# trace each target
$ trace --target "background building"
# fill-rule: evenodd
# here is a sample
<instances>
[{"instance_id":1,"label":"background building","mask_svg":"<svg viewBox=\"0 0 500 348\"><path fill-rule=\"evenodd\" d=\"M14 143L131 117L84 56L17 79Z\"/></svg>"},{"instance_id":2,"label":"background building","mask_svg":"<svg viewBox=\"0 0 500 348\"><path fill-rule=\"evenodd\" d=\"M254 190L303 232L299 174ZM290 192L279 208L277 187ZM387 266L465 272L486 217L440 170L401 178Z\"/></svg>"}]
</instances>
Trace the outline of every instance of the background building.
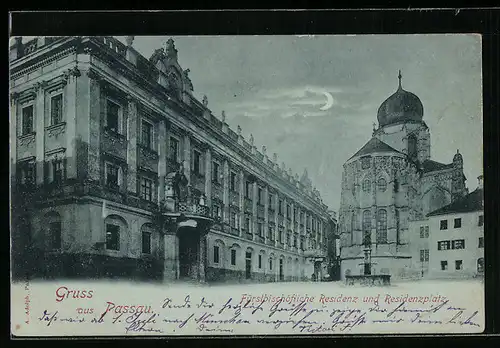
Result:
<instances>
[{"instance_id":1,"label":"background building","mask_svg":"<svg viewBox=\"0 0 500 348\"><path fill-rule=\"evenodd\" d=\"M467 193L463 171L463 159L458 150L451 163L445 164L431 160L430 131L423 119L424 110L420 99L414 94L403 89L400 72L398 90L382 103L378 110L377 117L379 127L373 129L372 138L344 164L339 221L341 241L341 274L364 274L364 257L371 258L372 273L391 274L394 278L414 277L416 271L410 267L412 254L410 247L409 222L422 219L426 214L459 199Z\"/></svg>"},{"instance_id":2,"label":"background building","mask_svg":"<svg viewBox=\"0 0 500 348\"><path fill-rule=\"evenodd\" d=\"M428 276L432 278L463 278L480 276L484 275L484 200L482 179L480 175L478 188L472 192L448 205L428 214L428 224L430 232L428 239L428 267L429 271Z\"/></svg>"},{"instance_id":3,"label":"background building","mask_svg":"<svg viewBox=\"0 0 500 348\"><path fill-rule=\"evenodd\" d=\"M13 276L68 277L118 277L173 280L181 278L201 280L286 281L319 278L326 259L327 236L332 225L327 208L305 171L301 177L278 163L277 155L267 156L265 145L259 152L251 136L246 141L239 126L236 132L228 127L223 112L220 119L211 114L206 96L201 102L194 98L189 72L179 65L175 45L171 39L148 59L140 55L133 47L133 37L128 37L126 45L111 37L40 37L25 43L18 37L10 49L12 217Z\"/></svg>"}]
</instances>

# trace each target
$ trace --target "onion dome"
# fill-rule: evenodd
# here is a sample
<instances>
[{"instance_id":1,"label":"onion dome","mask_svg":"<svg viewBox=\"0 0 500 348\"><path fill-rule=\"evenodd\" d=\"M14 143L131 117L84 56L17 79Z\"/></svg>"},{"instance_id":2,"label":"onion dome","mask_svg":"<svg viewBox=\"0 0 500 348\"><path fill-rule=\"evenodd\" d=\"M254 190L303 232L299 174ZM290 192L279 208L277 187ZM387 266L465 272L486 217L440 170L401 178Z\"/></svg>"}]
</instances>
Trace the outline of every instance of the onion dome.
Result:
<instances>
[{"instance_id":1,"label":"onion dome","mask_svg":"<svg viewBox=\"0 0 500 348\"><path fill-rule=\"evenodd\" d=\"M393 94L382 103L378 110L377 118L379 123L379 127L402 122L412 121L421 122L423 118L423 105L419 98L414 94L403 89L401 83L401 71L399 71L399 86L396 92Z\"/></svg>"}]
</instances>

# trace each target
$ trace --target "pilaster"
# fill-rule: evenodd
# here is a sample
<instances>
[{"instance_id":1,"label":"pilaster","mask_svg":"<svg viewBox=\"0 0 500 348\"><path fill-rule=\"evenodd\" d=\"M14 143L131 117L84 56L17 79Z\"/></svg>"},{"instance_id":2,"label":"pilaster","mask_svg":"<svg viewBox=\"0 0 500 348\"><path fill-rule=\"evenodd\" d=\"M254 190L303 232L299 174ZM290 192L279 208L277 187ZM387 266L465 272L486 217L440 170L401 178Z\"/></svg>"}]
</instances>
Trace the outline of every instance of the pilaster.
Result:
<instances>
[{"instance_id":1,"label":"pilaster","mask_svg":"<svg viewBox=\"0 0 500 348\"><path fill-rule=\"evenodd\" d=\"M11 178L16 178L16 172L17 152L18 126L19 118L17 110L18 110L18 101L19 93L11 93L10 108L10 152L11 174Z\"/></svg>"},{"instance_id":2,"label":"pilaster","mask_svg":"<svg viewBox=\"0 0 500 348\"><path fill-rule=\"evenodd\" d=\"M76 66L66 73L67 78L66 93L66 139L67 143L66 148L66 178L76 178L77 174L77 155L76 128L77 120L76 122L77 110L77 79L82 75Z\"/></svg>"},{"instance_id":3,"label":"pilaster","mask_svg":"<svg viewBox=\"0 0 500 348\"><path fill-rule=\"evenodd\" d=\"M101 165L100 160L101 121L101 113L103 109L101 91L100 77L98 75L94 70L88 70L87 74L89 78L89 122L88 145L88 162L87 175L89 180L94 181L100 181L100 169Z\"/></svg>"},{"instance_id":4,"label":"pilaster","mask_svg":"<svg viewBox=\"0 0 500 348\"><path fill-rule=\"evenodd\" d=\"M165 180L167 169L167 126L165 120L160 120L158 127L158 152L159 156L158 165L158 179L159 186L158 191L159 197L158 202L162 203L165 198Z\"/></svg>"},{"instance_id":5,"label":"pilaster","mask_svg":"<svg viewBox=\"0 0 500 348\"><path fill-rule=\"evenodd\" d=\"M223 221L229 223L230 223L230 209L229 205L230 183L230 173L229 164L227 159L224 159L223 164L223 217Z\"/></svg>"},{"instance_id":6,"label":"pilaster","mask_svg":"<svg viewBox=\"0 0 500 348\"><path fill-rule=\"evenodd\" d=\"M212 158L211 149L208 147L205 152L205 188L206 202L207 206L211 208L212 206Z\"/></svg>"},{"instance_id":7,"label":"pilaster","mask_svg":"<svg viewBox=\"0 0 500 348\"><path fill-rule=\"evenodd\" d=\"M34 88L36 92L35 109L35 113L34 117L36 137L35 144L36 142L36 184L41 186L44 182L44 176L45 146L45 101L45 88L47 83L44 81L35 84Z\"/></svg>"},{"instance_id":8,"label":"pilaster","mask_svg":"<svg viewBox=\"0 0 500 348\"><path fill-rule=\"evenodd\" d=\"M133 193L137 193L137 154L138 132L138 124L139 124L137 108L137 102L133 98L129 97L128 99L127 110L128 115L127 119L128 125L128 133L127 160L128 167L127 178L127 190Z\"/></svg>"}]
</instances>

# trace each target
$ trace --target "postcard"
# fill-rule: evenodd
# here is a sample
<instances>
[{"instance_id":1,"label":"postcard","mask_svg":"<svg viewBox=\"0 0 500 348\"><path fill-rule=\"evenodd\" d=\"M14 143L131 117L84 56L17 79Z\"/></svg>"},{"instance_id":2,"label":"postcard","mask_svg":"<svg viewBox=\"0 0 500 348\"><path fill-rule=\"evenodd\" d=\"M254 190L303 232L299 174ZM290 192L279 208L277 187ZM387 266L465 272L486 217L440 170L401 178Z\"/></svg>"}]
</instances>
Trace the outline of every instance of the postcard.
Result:
<instances>
[{"instance_id":1,"label":"postcard","mask_svg":"<svg viewBox=\"0 0 500 348\"><path fill-rule=\"evenodd\" d=\"M12 37L10 45L11 332L15 337L52 336L118 336L289 335L479 333L485 328L481 35L472 34L448 35L372 35L44 37Z\"/></svg>"}]
</instances>

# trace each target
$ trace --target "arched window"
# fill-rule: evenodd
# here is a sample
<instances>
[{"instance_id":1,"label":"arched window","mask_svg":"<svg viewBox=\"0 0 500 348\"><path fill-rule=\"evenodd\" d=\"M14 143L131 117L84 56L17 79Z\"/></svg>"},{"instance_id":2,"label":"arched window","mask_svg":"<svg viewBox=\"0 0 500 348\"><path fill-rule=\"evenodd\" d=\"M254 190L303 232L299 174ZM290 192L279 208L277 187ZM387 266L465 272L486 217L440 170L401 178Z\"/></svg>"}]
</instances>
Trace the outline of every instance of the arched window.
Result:
<instances>
[{"instance_id":1,"label":"arched window","mask_svg":"<svg viewBox=\"0 0 500 348\"><path fill-rule=\"evenodd\" d=\"M121 244L121 239L120 237L122 233L126 236L127 223L122 217L115 215L111 215L105 218L105 231L106 235L105 244L106 249L109 250L119 251Z\"/></svg>"},{"instance_id":2,"label":"arched window","mask_svg":"<svg viewBox=\"0 0 500 348\"><path fill-rule=\"evenodd\" d=\"M370 180L366 179L367 180L364 180L362 184L362 188L364 192L370 192L370 188L371 184Z\"/></svg>"},{"instance_id":3,"label":"arched window","mask_svg":"<svg viewBox=\"0 0 500 348\"><path fill-rule=\"evenodd\" d=\"M477 261L477 272L479 273L483 273L484 271L484 258L479 258Z\"/></svg>"},{"instance_id":4,"label":"arched window","mask_svg":"<svg viewBox=\"0 0 500 348\"><path fill-rule=\"evenodd\" d=\"M371 211L366 209L363 213L363 244L367 245L371 244Z\"/></svg>"},{"instance_id":5,"label":"arched window","mask_svg":"<svg viewBox=\"0 0 500 348\"><path fill-rule=\"evenodd\" d=\"M379 178L377 183L378 189L378 190L383 192L386 191L387 187L387 183L385 179L383 178Z\"/></svg>"},{"instance_id":6,"label":"arched window","mask_svg":"<svg viewBox=\"0 0 500 348\"><path fill-rule=\"evenodd\" d=\"M408 136L408 156L413 159L417 157L417 140L416 136L412 134Z\"/></svg>"},{"instance_id":7,"label":"arched window","mask_svg":"<svg viewBox=\"0 0 500 348\"><path fill-rule=\"evenodd\" d=\"M49 249L57 250L61 249L62 245L62 229L61 218L59 214L55 212L51 212L46 214L45 218L47 225L48 236L49 244Z\"/></svg>"},{"instance_id":8,"label":"arched window","mask_svg":"<svg viewBox=\"0 0 500 348\"><path fill-rule=\"evenodd\" d=\"M377 243L387 243L387 214L386 210L382 209L378 211L377 220Z\"/></svg>"}]
</instances>

